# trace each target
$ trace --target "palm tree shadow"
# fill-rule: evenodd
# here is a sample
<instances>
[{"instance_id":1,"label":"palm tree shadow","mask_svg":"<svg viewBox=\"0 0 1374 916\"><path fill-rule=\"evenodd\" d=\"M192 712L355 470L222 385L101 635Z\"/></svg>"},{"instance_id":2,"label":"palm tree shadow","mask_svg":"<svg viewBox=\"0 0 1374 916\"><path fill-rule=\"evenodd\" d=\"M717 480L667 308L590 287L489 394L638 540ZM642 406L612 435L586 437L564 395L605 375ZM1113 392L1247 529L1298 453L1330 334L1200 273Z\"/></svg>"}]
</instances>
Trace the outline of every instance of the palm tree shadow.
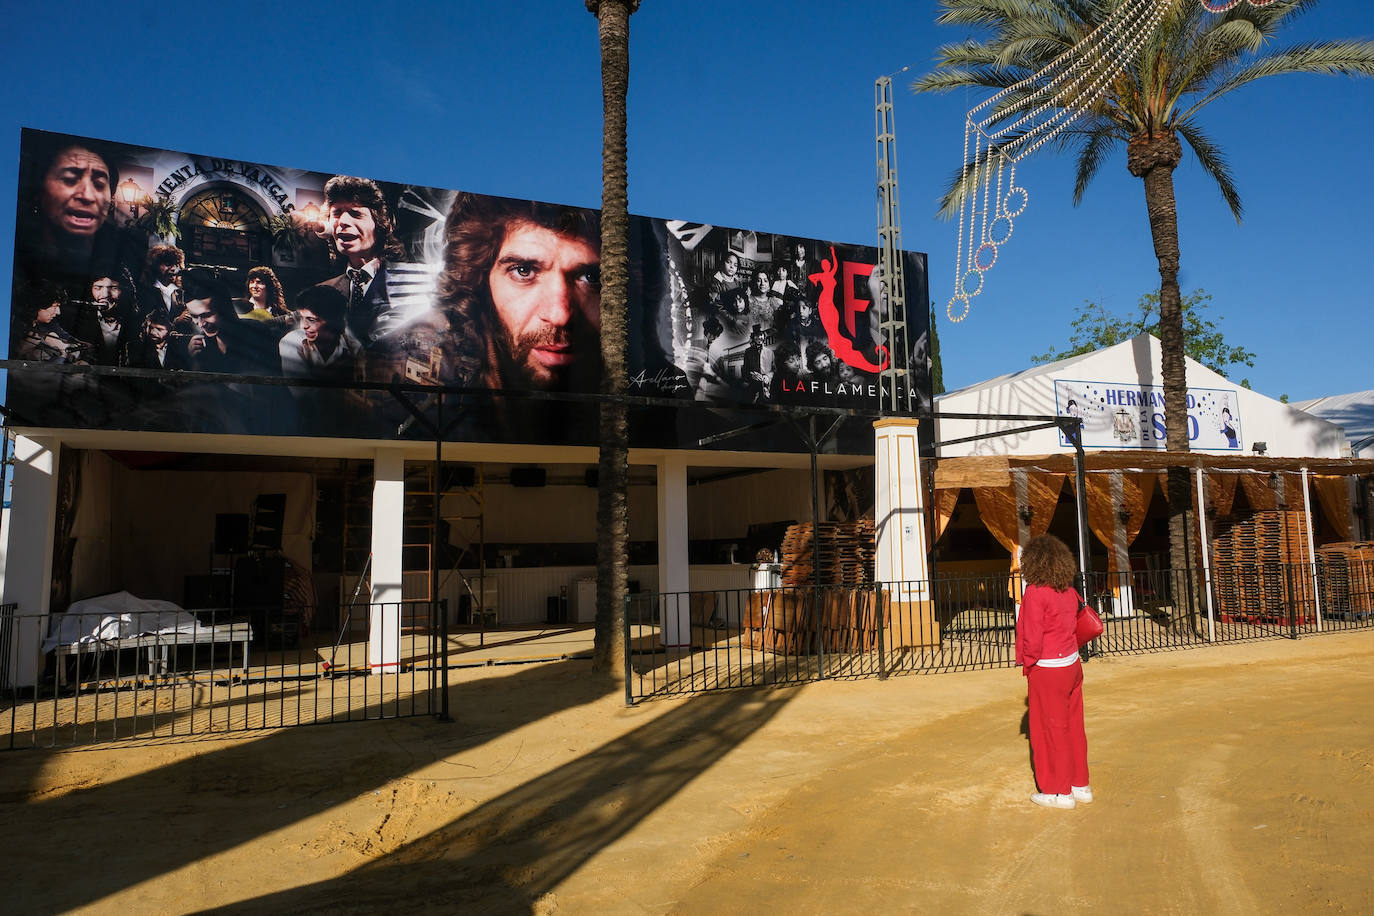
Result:
<instances>
[{"instance_id":1,"label":"palm tree shadow","mask_svg":"<svg viewBox=\"0 0 1374 916\"><path fill-rule=\"evenodd\" d=\"M8 785L27 785L31 789L0 794L0 813L14 835L35 838L28 851L34 857L52 856L71 861L103 862L102 867L75 870L71 880L53 884L46 869L15 869L7 881L7 896L34 912L66 912L308 818L413 771L566 709L597 701L614 690L607 681L587 676L585 664L569 661L463 683L449 689L456 725L441 725L424 716L390 723L330 725L329 729L351 729L355 741L339 740L340 731L326 741L318 729L286 728L254 741L242 741L116 780L35 799L34 793L51 789L44 774L54 762L51 754L37 751L10 756L6 762L24 769L6 773ZM166 830L143 830L136 839L140 854L110 860L111 844L129 836L129 816L166 824ZM389 729L407 725L420 733L400 746Z\"/></svg>"},{"instance_id":2,"label":"palm tree shadow","mask_svg":"<svg viewBox=\"0 0 1374 916\"><path fill-rule=\"evenodd\" d=\"M1034 776L1034 762L1033 749L1030 742L1029 706L1028 697L1024 701L1027 710L1024 712L1019 725L1019 733L1026 739L1026 750L1029 766Z\"/></svg>"},{"instance_id":3,"label":"palm tree shadow","mask_svg":"<svg viewBox=\"0 0 1374 916\"><path fill-rule=\"evenodd\" d=\"M625 834L774 717L793 695L793 691L765 691L753 695L703 695L566 765L522 785L384 857L337 878L247 900L235 906L215 908L216 913L386 911L396 905L398 890L432 908L468 912L532 912L536 901Z\"/></svg>"}]
</instances>

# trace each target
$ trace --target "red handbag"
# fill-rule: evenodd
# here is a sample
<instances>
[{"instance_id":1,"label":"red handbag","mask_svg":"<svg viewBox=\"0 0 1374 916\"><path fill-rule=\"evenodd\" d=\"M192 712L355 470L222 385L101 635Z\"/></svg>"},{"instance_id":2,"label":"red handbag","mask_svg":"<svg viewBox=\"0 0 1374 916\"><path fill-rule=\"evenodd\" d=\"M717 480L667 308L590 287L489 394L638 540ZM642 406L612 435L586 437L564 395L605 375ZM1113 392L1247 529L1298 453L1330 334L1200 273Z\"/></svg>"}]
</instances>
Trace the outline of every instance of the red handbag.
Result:
<instances>
[{"instance_id":1,"label":"red handbag","mask_svg":"<svg viewBox=\"0 0 1374 916\"><path fill-rule=\"evenodd\" d=\"M1104 631L1103 621L1095 609L1085 603L1080 608L1076 620L1076 633L1077 643L1081 647L1102 635Z\"/></svg>"}]
</instances>

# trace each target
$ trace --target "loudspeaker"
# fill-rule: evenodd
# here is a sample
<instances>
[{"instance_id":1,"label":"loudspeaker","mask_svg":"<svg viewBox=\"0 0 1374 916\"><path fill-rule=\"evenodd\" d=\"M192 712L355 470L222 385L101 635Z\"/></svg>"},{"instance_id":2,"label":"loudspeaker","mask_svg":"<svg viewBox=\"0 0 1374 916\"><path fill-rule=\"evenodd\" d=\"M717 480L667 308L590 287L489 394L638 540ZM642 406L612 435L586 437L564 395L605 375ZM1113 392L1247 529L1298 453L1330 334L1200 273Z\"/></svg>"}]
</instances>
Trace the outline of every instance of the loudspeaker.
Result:
<instances>
[{"instance_id":1,"label":"loudspeaker","mask_svg":"<svg viewBox=\"0 0 1374 916\"><path fill-rule=\"evenodd\" d=\"M521 468L517 467L510 470L510 484L515 487L543 487L546 483L546 471L542 468Z\"/></svg>"},{"instance_id":2,"label":"loudspeaker","mask_svg":"<svg viewBox=\"0 0 1374 916\"><path fill-rule=\"evenodd\" d=\"M218 554L243 553L248 550L250 539L250 520L248 514L216 514L215 519L214 552Z\"/></svg>"},{"instance_id":3,"label":"loudspeaker","mask_svg":"<svg viewBox=\"0 0 1374 916\"><path fill-rule=\"evenodd\" d=\"M286 494L262 494L255 498L251 530L251 546L259 549L280 550L284 525L284 512L286 504Z\"/></svg>"}]
</instances>

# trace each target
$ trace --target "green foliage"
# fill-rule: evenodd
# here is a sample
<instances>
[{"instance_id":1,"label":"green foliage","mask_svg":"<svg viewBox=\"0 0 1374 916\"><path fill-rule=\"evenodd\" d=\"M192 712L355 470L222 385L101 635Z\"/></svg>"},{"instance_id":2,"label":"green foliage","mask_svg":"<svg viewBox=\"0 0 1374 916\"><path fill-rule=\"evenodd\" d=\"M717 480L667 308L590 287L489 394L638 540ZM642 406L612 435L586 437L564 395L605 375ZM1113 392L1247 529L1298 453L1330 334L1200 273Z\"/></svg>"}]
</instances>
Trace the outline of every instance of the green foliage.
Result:
<instances>
[{"instance_id":1,"label":"green foliage","mask_svg":"<svg viewBox=\"0 0 1374 916\"><path fill-rule=\"evenodd\" d=\"M146 197L140 203L142 210L135 223L142 231L173 242L179 239L180 233L176 222L178 210L171 198L164 196Z\"/></svg>"},{"instance_id":2,"label":"green foliage","mask_svg":"<svg viewBox=\"0 0 1374 916\"><path fill-rule=\"evenodd\" d=\"M1092 352L1130 339L1145 331L1159 337L1159 296L1156 292L1143 295L1136 305L1136 314L1117 315L1096 302L1085 301L1072 322L1068 348L1061 351L1052 348L1046 353L1032 356L1032 362L1037 365ZM1235 365L1254 366L1255 353L1240 346L1229 346L1216 322L1202 314L1213 297L1201 288L1181 298L1181 306L1185 352L1188 357L1225 376L1229 367ZM1248 388L1248 380L1242 380L1242 385Z\"/></svg>"}]
</instances>

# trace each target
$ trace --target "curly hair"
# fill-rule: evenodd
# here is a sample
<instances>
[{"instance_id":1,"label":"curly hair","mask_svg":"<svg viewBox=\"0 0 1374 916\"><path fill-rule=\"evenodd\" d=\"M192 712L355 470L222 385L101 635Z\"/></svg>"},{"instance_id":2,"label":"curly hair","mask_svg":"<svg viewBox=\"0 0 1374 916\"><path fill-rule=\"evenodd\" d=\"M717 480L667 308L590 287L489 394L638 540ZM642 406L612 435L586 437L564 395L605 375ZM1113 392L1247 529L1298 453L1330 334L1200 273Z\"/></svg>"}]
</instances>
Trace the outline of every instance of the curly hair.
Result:
<instances>
[{"instance_id":1,"label":"curly hair","mask_svg":"<svg viewBox=\"0 0 1374 916\"><path fill-rule=\"evenodd\" d=\"M165 264L175 265L179 268L185 267L185 259L184 254L178 247L162 244L149 247L146 256L146 265L151 272L155 272L157 268Z\"/></svg>"},{"instance_id":2,"label":"curly hair","mask_svg":"<svg viewBox=\"0 0 1374 916\"><path fill-rule=\"evenodd\" d=\"M328 179L323 190L326 208L341 202L352 203L370 210L376 229L374 255L395 262L404 260L404 249L396 234L390 211L380 186L370 179L339 175ZM337 257L343 258L331 240L331 248Z\"/></svg>"},{"instance_id":3,"label":"curly hair","mask_svg":"<svg viewBox=\"0 0 1374 916\"><path fill-rule=\"evenodd\" d=\"M268 308L275 314L285 313L290 310L285 298L283 288L275 273L270 267L262 266L250 268L245 281L245 289L248 282L254 279L261 279L267 287Z\"/></svg>"},{"instance_id":4,"label":"curly hair","mask_svg":"<svg viewBox=\"0 0 1374 916\"><path fill-rule=\"evenodd\" d=\"M1077 566L1073 555L1063 541L1052 535L1046 534L1031 539L1022 551L1020 564L1022 577L1027 584L1047 586L1062 591L1073 587Z\"/></svg>"},{"instance_id":5,"label":"curly hair","mask_svg":"<svg viewBox=\"0 0 1374 916\"><path fill-rule=\"evenodd\" d=\"M13 300L13 317L15 325L23 331L35 323L38 313L56 304L61 308L65 308L69 302L69 297L65 289L53 281L43 279L29 282L19 289Z\"/></svg>"},{"instance_id":6,"label":"curly hair","mask_svg":"<svg viewBox=\"0 0 1374 916\"><path fill-rule=\"evenodd\" d=\"M489 276L511 224L524 223L542 227L557 234L580 239L600 250L600 214L595 211L506 198L489 197L461 192L455 196L444 224L444 265L437 282L437 305L449 313L449 320L457 338L460 357L465 364L485 367L482 371L489 371L489 344L497 328L492 314Z\"/></svg>"}]
</instances>

